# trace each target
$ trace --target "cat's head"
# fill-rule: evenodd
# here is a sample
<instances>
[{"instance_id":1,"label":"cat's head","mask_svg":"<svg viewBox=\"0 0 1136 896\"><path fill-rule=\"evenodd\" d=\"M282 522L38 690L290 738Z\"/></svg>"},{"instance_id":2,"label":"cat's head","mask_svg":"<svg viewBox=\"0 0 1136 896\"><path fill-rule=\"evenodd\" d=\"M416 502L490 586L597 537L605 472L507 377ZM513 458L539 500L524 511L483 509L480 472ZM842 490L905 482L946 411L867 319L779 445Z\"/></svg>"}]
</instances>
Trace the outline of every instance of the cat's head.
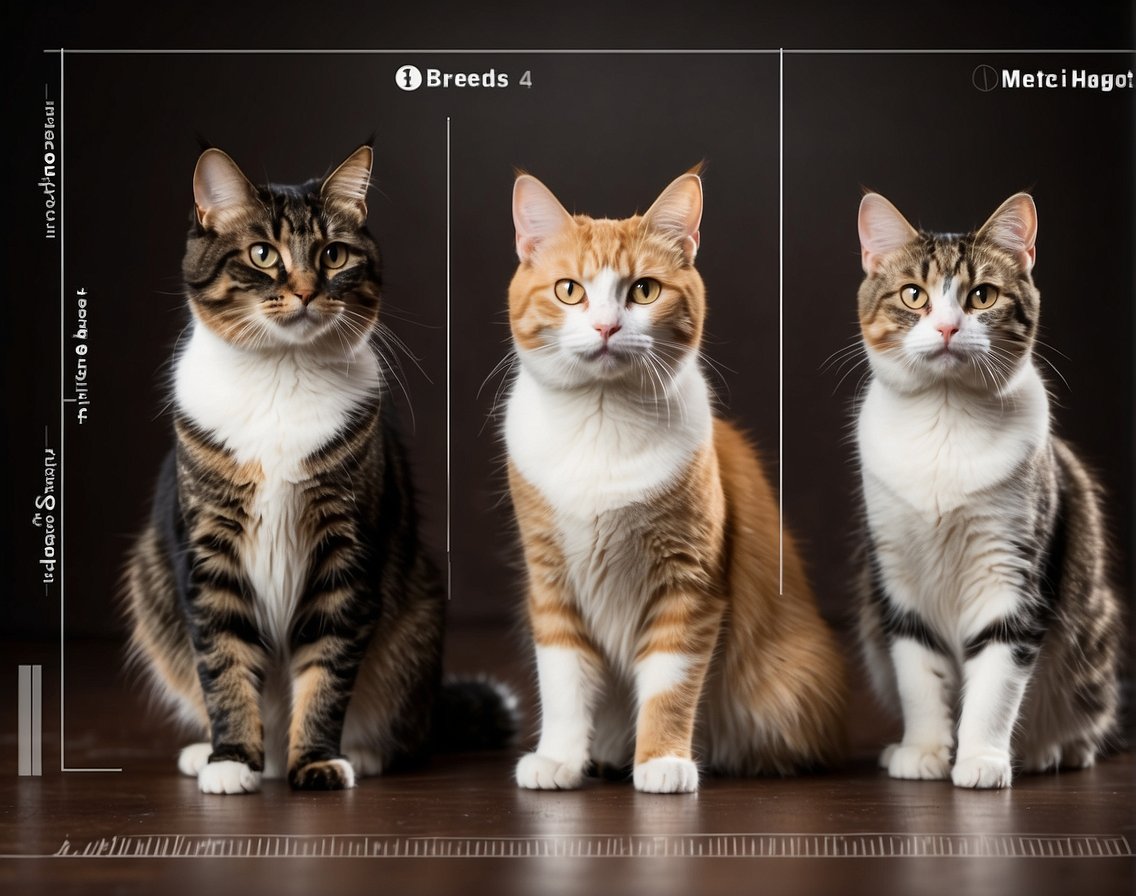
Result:
<instances>
[{"instance_id":1,"label":"cat's head","mask_svg":"<svg viewBox=\"0 0 1136 896\"><path fill-rule=\"evenodd\" d=\"M182 269L190 306L197 320L230 343L251 350L297 347L330 352L350 351L368 339L377 319L380 295L380 259L377 246L366 229L366 196L372 162L372 147L362 145L329 175L297 186L254 186L228 155L218 149L206 149L198 160L193 179L195 206Z\"/></svg>"},{"instance_id":2,"label":"cat's head","mask_svg":"<svg viewBox=\"0 0 1136 896\"><path fill-rule=\"evenodd\" d=\"M863 339L875 373L896 388L913 392L944 380L986 391L1000 391L1029 359L1037 328L1041 297L1030 276L1035 259L1037 213L1031 196L1021 192L1007 199L978 230L963 235L930 233L914 229L892 204L878 194L870 193L860 202L859 231L865 277L859 291L859 314Z\"/></svg>"},{"instance_id":3,"label":"cat's head","mask_svg":"<svg viewBox=\"0 0 1136 896\"><path fill-rule=\"evenodd\" d=\"M697 353L705 312L704 285L693 263L698 247L703 194L699 176L691 171L671 182L646 213L617 221L569 214L547 187L530 175L519 175L514 186L513 209L519 265L509 288L509 315L515 347L526 369L547 385L569 388L619 381L650 396L668 388L677 370Z\"/></svg>"}]
</instances>

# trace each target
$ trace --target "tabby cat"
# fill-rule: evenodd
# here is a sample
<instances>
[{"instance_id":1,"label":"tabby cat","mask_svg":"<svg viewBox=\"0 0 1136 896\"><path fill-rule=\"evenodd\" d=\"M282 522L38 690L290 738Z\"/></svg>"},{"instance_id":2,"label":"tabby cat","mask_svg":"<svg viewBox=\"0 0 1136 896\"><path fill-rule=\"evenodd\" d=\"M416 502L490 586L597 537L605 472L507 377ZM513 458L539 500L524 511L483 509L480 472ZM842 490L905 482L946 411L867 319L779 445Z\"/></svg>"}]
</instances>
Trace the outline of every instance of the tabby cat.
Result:
<instances>
[{"instance_id":1,"label":"tabby cat","mask_svg":"<svg viewBox=\"0 0 1136 896\"><path fill-rule=\"evenodd\" d=\"M286 776L295 789L352 788L357 774L375 774L425 747L438 713L469 712L467 735L502 741L512 721L493 688L474 684L438 690L445 590L419 539L413 490L373 342L380 302L380 253L365 224L372 149L362 145L326 178L295 186L253 186L226 153L210 148L199 157L193 180L195 207L182 270L193 324L175 365L173 396L176 448L163 467L150 520L132 552L127 573L127 603L134 654L150 672L167 704L211 741L183 748L177 765L207 793L257 791L262 777Z\"/></svg>"},{"instance_id":2,"label":"tabby cat","mask_svg":"<svg viewBox=\"0 0 1136 896\"><path fill-rule=\"evenodd\" d=\"M673 181L644 215L616 221L570 215L544 185L527 174L516 179L513 202L519 265L509 289L509 315L520 370L510 390L505 427L511 491L528 570L528 603L543 714L539 746L516 766L521 788L577 788L592 762L616 771L633 766L634 787L648 792L688 792L698 789L698 759L711 770L734 774L785 773L833 761L842 749L843 661L818 611L792 539L784 541L784 595L778 593L778 504L752 447L735 427L715 417L698 356L706 305L703 282L694 265L702 208L701 179L690 172Z\"/></svg>"},{"instance_id":3,"label":"tabby cat","mask_svg":"<svg viewBox=\"0 0 1136 896\"><path fill-rule=\"evenodd\" d=\"M1009 787L1015 762L1025 771L1091 766L1117 722L1117 674L1122 628L1120 603L1106 580L1106 551L1098 485L1068 445L1051 434L1047 392L1033 357L1041 299L1030 274L1035 261L1036 209L1030 195L1012 195L979 230L960 236L916 231L883 196L865 195L858 216L865 278L858 294L861 329L873 376L859 410L858 439L867 521L860 630L876 688L903 707L904 739L882 752L881 763L893 778L948 778L961 788Z\"/></svg>"}]
</instances>

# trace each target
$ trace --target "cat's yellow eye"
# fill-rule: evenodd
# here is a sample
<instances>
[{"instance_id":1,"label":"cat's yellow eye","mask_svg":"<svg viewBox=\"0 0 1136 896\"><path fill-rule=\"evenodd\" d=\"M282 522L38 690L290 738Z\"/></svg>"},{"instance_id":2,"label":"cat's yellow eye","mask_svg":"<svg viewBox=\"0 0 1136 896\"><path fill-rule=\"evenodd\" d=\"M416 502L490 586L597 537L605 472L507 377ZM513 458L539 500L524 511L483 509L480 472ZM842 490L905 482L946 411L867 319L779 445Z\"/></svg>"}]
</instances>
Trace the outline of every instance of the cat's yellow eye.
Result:
<instances>
[{"instance_id":1,"label":"cat's yellow eye","mask_svg":"<svg viewBox=\"0 0 1136 896\"><path fill-rule=\"evenodd\" d=\"M976 310L985 310L991 308L997 301L1000 295L998 288L989 284L982 284L971 290L967 296L966 303L969 308Z\"/></svg>"},{"instance_id":2,"label":"cat's yellow eye","mask_svg":"<svg viewBox=\"0 0 1136 896\"><path fill-rule=\"evenodd\" d=\"M650 304L657 300L661 292L661 286L658 281L650 278L642 278L634 283L631 288L628 295L629 300L638 304Z\"/></svg>"},{"instance_id":3,"label":"cat's yellow eye","mask_svg":"<svg viewBox=\"0 0 1136 896\"><path fill-rule=\"evenodd\" d=\"M928 296L926 291L912 284L907 284L900 289L899 296L903 304L908 308L915 310L923 309L928 303Z\"/></svg>"},{"instance_id":4,"label":"cat's yellow eye","mask_svg":"<svg viewBox=\"0 0 1136 896\"><path fill-rule=\"evenodd\" d=\"M346 264L350 253L346 245L338 242L334 242L327 245L323 250L321 254L322 264L325 269L334 270L341 268Z\"/></svg>"},{"instance_id":5,"label":"cat's yellow eye","mask_svg":"<svg viewBox=\"0 0 1136 896\"><path fill-rule=\"evenodd\" d=\"M554 289L556 296L561 302L571 305L575 305L581 302L585 297L585 292L582 286L578 283L570 279L563 279L556 282Z\"/></svg>"},{"instance_id":6,"label":"cat's yellow eye","mask_svg":"<svg viewBox=\"0 0 1136 896\"><path fill-rule=\"evenodd\" d=\"M249 252L250 259L255 266L262 269L269 269L276 266L280 257L276 249L266 243L255 243L250 247Z\"/></svg>"}]
</instances>

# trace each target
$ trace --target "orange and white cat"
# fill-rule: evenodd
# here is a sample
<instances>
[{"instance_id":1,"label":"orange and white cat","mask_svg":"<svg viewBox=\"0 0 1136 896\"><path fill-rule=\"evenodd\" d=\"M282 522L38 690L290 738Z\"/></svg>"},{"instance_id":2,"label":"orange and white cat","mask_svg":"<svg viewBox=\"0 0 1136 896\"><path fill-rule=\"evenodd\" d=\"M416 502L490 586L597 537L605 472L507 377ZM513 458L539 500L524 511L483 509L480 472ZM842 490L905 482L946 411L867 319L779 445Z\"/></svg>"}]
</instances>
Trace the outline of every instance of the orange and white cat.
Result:
<instances>
[{"instance_id":1,"label":"orange and white cat","mask_svg":"<svg viewBox=\"0 0 1136 896\"><path fill-rule=\"evenodd\" d=\"M789 536L784 540L784 594L779 593L777 501L750 444L735 427L714 417L698 354L705 313L704 283L694 266L702 210L702 180L690 172L672 182L645 214L619 221L570 215L546 187L528 174L517 178L512 199L519 266L509 289L510 322L520 368L510 391L505 428L511 491L528 569L528 613L535 642L542 718L539 746L519 761L515 777L522 788L577 788L591 763L622 769L633 765L634 785L647 792L691 792L698 788L699 766L729 774L787 773L832 762L842 750L844 690L842 657L817 609L799 557Z\"/></svg>"}]
</instances>

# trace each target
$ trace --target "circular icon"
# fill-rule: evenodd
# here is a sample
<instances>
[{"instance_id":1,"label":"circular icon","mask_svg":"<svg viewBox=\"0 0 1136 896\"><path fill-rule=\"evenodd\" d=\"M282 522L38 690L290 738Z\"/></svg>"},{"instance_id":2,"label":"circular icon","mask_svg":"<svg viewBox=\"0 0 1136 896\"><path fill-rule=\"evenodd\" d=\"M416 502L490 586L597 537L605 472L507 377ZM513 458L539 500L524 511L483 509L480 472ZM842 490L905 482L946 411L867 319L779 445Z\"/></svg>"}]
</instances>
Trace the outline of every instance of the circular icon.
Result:
<instances>
[{"instance_id":1,"label":"circular icon","mask_svg":"<svg viewBox=\"0 0 1136 896\"><path fill-rule=\"evenodd\" d=\"M983 64L976 67L972 74L972 83L979 90L983 92L989 92L993 90L998 86L999 80L999 74L997 70L989 65Z\"/></svg>"},{"instance_id":2,"label":"circular icon","mask_svg":"<svg viewBox=\"0 0 1136 896\"><path fill-rule=\"evenodd\" d=\"M415 90L421 85L423 78L421 71L415 65L405 65L396 70L395 80L398 87L405 91L410 91Z\"/></svg>"}]
</instances>

